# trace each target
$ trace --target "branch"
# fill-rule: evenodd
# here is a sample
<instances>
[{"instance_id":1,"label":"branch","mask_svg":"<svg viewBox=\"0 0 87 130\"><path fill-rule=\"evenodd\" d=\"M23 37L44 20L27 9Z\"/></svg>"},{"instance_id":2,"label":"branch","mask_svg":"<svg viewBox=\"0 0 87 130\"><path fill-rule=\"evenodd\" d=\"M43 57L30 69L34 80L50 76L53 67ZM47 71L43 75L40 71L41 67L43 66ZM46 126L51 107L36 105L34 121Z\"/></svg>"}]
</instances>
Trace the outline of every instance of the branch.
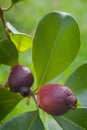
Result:
<instances>
[{"instance_id":1,"label":"branch","mask_svg":"<svg viewBox=\"0 0 87 130\"><path fill-rule=\"evenodd\" d=\"M8 30L6 25L5 18L4 17L2 8L0 6L0 17L3 25L4 31L5 29L5 33L7 37L8 39L9 37Z\"/></svg>"}]
</instances>

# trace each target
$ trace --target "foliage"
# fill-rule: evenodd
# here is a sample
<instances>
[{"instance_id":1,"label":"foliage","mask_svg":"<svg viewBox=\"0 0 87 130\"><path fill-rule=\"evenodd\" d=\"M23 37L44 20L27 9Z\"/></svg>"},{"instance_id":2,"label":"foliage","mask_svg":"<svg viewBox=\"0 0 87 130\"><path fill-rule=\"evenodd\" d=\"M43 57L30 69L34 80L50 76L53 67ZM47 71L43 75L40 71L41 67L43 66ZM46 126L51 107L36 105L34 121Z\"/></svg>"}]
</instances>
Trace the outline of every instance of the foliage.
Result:
<instances>
[{"instance_id":1,"label":"foliage","mask_svg":"<svg viewBox=\"0 0 87 130\"><path fill-rule=\"evenodd\" d=\"M21 115L15 117L11 120L9 121L1 127L2 130L11 129L16 130L14 129L19 130L29 130L27 129L33 130L37 129L40 130L44 130L44 127L38 113L35 111L31 112L28 112Z\"/></svg>"},{"instance_id":2,"label":"foliage","mask_svg":"<svg viewBox=\"0 0 87 130\"><path fill-rule=\"evenodd\" d=\"M78 24L73 16L65 12L56 11L46 14L39 22L36 29L35 34L33 37L27 34L23 33L20 32L15 29L12 24L11 24L6 21L5 20L3 12L10 10L17 2L22 1L20 0L11 0L11 4L8 8L4 9L3 9L0 4L0 19L1 17L0 26L2 31L0 31L0 65L4 64L5 66L9 66L9 68L17 64L20 64L20 57L21 53L31 50L32 55L27 55L32 61L32 66L26 65L30 67L34 75L35 81L32 90L33 93L34 95L42 85L47 83L53 81L55 82L55 78L61 77L62 78L60 75L67 69L77 56L80 46L80 33ZM45 112L44 116L42 116L40 111L36 102L35 96L33 95L32 96L36 104L36 110L34 111L29 111L16 116L4 122L6 116L10 114L12 110L14 110L15 106L24 98L20 95L12 92L7 88L6 83L2 85L1 83L0 88L0 119L1 123L0 130L10 130L8 129L17 130L36 130L34 129L42 130L47 129L45 130L50 130L50 124L54 129L55 130L57 129L62 130L86 130L87 128L86 121L87 123L87 109L86 96L87 92L86 81L86 77L87 64L85 63L75 70L68 78L65 83L68 87L72 88L78 99L78 104L77 109L69 111L69 112L64 115L57 117L59 116L51 116L52 120L51 120L47 117L49 117ZM28 97L28 100L31 100L31 97ZM49 120L45 120L45 116L47 119ZM45 123L46 121L46 125L44 125ZM56 126L55 124L56 121Z\"/></svg>"},{"instance_id":3,"label":"foliage","mask_svg":"<svg viewBox=\"0 0 87 130\"><path fill-rule=\"evenodd\" d=\"M37 81L38 86L43 84L51 80L57 76L61 73L69 66L76 56L78 52L80 44L80 36L78 26L76 22L73 18L73 17L66 13L54 12L52 12L45 16L40 22L37 28L33 42L32 53L33 62L36 75ZM37 55L37 59L36 57ZM44 60L41 60L42 59ZM63 64L64 63L66 64Z\"/></svg>"},{"instance_id":4,"label":"foliage","mask_svg":"<svg viewBox=\"0 0 87 130\"><path fill-rule=\"evenodd\" d=\"M18 64L18 52L16 48L12 42L13 41L11 41L7 39L5 40L0 41L0 64L4 63L3 64L14 66L12 65Z\"/></svg>"},{"instance_id":5,"label":"foliage","mask_svg":"<svg viewBox=\"0 0 87 130\"><path fill-rule=\"evenodd\" d=\"M22 97L20 96L21 95L15 94L5 88L1 88L0 86L0 112L1 110L0 117L0 121L11 111L20 100L22 100Z\"/></svg>"},{"instance_id":6,"label":"foliage","mask_svg":"<svg viewBox=\"0 0 87 130\"><path fill-rule=\"evenodd\" d=\"M26 34L18 32L10 23L7 23L7 26L10 32L9 34L12 41L15 45L19 52L21 52L25 51L30 48L32 47L32 37Z\"/></svg>"},{"instance_id":7,"label":"foliage","mask_svg":"<svg viewBox=\"0 0 87 130\"><path fill-rule=\"evenodd\" d=\"M67 79L65 84L69 86L75 93L83 106L86 107L87 107L87 104L85 96L86 96L87 92L87 87L86 82L87 84L86 80L87 76L87 71L86 73L87 69L87 63L85 63L83 64L74 71L68 79Z\"/></svg>"}]
</instances>

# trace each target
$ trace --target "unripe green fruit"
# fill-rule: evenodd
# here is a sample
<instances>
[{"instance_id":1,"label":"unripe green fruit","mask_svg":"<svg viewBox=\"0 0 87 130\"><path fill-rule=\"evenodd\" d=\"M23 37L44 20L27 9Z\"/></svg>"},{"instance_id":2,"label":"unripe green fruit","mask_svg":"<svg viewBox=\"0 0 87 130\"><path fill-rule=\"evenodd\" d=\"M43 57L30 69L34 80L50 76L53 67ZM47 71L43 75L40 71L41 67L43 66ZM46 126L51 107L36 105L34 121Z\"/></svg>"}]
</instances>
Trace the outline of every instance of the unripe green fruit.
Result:
<instances>
[{"instance_id":1,"label":"unripe green fruit","mask_svg":"<svg viewBox=\"0 0 87 130\"><path fill-rule=\"evenodd\" d=\"M41 109L42 109L46 112L52 115L60 115L65 113L71 109L76 107L77 100L74 95L72 91L67 87L63 85L57 84L48 84L46 85L45 85L41 88L40 89L38 92L37 97L38 103Z\"/></svg>"},{"instance_id":2,"label":"unripe green fruit","mask_svg":"<svg viewBox=\"0 0 87 130\"><path fill-rule=\"evenodd\" d=\"M30 93L30 88L32 85L34 81L33 75L32 74L30 70L26 67L19 65L15 65L17 66L12 67L11 72L9 75L8 80L6 85L9 86L10 89L14 92L18 93L19 92L20 93L25 97L29 95Z\"/></svg>"}]
</instances>

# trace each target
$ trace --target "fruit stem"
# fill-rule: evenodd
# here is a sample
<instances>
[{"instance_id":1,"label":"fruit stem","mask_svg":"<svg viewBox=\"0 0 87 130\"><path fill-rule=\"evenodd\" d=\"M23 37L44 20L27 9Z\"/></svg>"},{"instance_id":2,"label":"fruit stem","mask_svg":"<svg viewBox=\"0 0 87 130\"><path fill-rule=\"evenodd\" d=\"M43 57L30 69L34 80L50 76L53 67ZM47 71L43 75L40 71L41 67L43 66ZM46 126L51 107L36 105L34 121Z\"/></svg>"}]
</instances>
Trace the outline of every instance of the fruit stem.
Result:
<instances>
[{"instance_id":1,"label":"fruit stem","mask_svg":"<svg viewBox=\"0 0 87 130\"><path fill-rule=\"evenodd\" d=\"M34 94L33 93L32 91L31 94L31 95L36 105L37 112L39 109L39 105L36 99Z\"/></svg>"}]
</instances>

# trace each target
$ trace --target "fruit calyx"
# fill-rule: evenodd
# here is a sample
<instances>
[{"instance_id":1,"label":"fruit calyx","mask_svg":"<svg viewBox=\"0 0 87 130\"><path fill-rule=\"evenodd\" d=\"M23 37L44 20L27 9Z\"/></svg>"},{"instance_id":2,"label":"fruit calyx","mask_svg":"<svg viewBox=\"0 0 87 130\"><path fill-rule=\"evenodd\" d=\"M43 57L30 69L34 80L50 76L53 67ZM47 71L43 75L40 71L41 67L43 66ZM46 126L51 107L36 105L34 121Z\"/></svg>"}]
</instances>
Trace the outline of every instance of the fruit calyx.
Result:
<instances>
[{"instance_id":1,"label":"fruit calyx","mask_svg":"<svg viewBox=\"0 0 87 130\"><path fill-rule=\"evenodd\" d=\"M31 91L28 87L24 86L23 85L19 91L20 93L23 97L28 97L31 93Z\"/></svg>"}]
</instances>

